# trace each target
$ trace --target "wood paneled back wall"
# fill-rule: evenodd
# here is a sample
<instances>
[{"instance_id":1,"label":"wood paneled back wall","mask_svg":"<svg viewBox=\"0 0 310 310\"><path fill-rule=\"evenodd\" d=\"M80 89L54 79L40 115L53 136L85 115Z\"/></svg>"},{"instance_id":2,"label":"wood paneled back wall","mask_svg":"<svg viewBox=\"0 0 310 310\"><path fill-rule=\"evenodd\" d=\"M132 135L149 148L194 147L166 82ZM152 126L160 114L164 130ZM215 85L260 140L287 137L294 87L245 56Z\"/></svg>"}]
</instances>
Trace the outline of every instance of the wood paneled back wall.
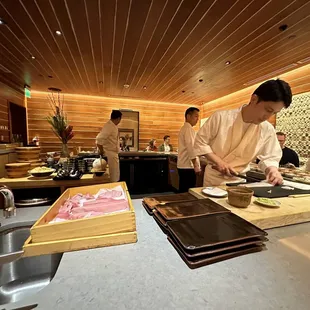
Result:
<instances>
[{"instance_id":1,"label":"wood paneled back wall","mask_svg":"<svg viewBox=\"0 0 310 310\"><path fill-rule=\"evenodd\" d=\"M218 110L229 109L233 109L238 107L249 102L251 95L254 91L261 83L259 83L254 85L233 93L228 95L209 102L203 103L203 109L202 118L208 117L213 113ZM310 65L306 65L302 67L280 75L279 78L284 80L289 83L292 89L292 92L294 95L310 91ZM274 116L269 120L274 126L276 123L276 116Z\"/></svg>"},{"instance_id":2,"label":"wood paneled back wall","mask_svg":"<svg viewBox=\"0 0 310 310\"><path fill-rule=\"evenodd\" d=\"M102 127L108 120L112 109L129 109L140 112L139 148L144 149L151 138L157 139L157 145L161 144L164 135L170 135L172 145L177 146L177 137L179 130L184 122L184 116L185 110L189 107L188 105L127 99L103 98L105 97L64 94L64 108L67 114L69 122L73 127L75 135L73 139L69 142L69 147L80 146L84 149L92 149L95 145L95 138ZM60 149L60 145L58 140L51 130L49 125L45 119L50 111L50 107L47 98L48 92L40 92L32 91L32 99L28 99L28 120L29 138L31 139L35 136L39 136L41 146L44 151L55 151Z\"/></svg>"}]
</instances>

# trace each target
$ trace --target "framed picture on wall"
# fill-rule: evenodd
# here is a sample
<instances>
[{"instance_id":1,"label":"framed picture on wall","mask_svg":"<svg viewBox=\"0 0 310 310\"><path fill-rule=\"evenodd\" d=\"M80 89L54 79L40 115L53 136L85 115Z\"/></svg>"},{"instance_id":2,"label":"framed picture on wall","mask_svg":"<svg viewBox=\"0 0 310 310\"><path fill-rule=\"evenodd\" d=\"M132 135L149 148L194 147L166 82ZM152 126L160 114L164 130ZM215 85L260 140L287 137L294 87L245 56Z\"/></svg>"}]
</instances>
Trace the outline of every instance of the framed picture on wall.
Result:
<instances>
[{"instance_id":1,"label":"framed picture on wall","mask_svg":"<svg viewBox=\"0 0 310 310\"><path fill-rule=\"evenodd\" d=\"M127 129L119 128L119 138L124 137L126 141L126 145L129 147L133 147L134 145L134 129Z\"/></svg>"}]
</instances>

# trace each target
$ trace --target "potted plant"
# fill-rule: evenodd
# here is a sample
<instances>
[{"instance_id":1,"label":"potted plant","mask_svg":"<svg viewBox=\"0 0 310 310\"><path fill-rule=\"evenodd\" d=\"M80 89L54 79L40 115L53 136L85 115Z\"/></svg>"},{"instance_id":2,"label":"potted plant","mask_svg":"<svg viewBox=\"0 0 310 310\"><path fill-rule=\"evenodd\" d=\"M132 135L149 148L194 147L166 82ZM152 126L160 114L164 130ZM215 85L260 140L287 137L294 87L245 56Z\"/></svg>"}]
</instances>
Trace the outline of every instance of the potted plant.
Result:
<instances>
[{"instance_id":1,"label":"potted plant","mask_svg":"<svg viewBox=\"0 0 310 310\"><path fill-rule=\"evenodd\" d=\"M70 126L68 123L67 117L63 109L64 100L64 96L61 98L59 90L56 95L53 91L48 95L49 103L53 113L50 114L47 118L48 123L52 126L52 130L61 142L62 144L61 153L61 157L69 157L68 141L72 139L74 136L73 130L73 126Z\"/></svg>"}]
</instances>

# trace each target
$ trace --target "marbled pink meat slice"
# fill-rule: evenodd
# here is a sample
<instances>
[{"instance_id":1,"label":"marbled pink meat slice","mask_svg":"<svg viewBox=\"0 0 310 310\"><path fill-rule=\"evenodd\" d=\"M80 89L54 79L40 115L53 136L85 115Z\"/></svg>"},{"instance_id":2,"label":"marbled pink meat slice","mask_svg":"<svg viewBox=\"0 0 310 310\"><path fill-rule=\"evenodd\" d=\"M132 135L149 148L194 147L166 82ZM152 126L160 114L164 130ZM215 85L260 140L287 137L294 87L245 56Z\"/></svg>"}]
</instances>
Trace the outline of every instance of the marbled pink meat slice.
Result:
<instances>
[{"instance_id":1,"label":"marbled pink meat slice","mask_svg":"<svg viewBox=\"0 0 310 310\"><path fill-rule=\"evenodd\" d=\"M88 193L89 194L84 195L84 199L88 200L95 199L95 196Z\"/></svg>"},{"instance_id":2,"label":"marbled pink meat slice","mask_svg":"<svg viewBox=\"0 0 310 310\"><path fill-rule=\"evenodd\" d=\"M99 194L98 198L107 198L105 199L112 198L121 197L123 193L122 191L114 190L108 190L110 191L103 192Z\"/></svg>"},{"instance_id":3,"label":"marbled pink meat slice","mask_svg":"<svg viewBox=\"0 0 310 310\"><path fill-rule=\"evenodd\" d=\"M96 199L94 195L88 194L77 194L70 198L68 198L60 208L58 214L50 223L60 222L66 220L71 220L91 217L116 212L122 211L129 210L129 205L127 200L123 198L124 192L118 189L117 190L111 189L113 190L100 190Z\"/></svg>"},{"instance_id":4,"label":"marbled pink meat slice","mask_svg":"<svg viewBox=\"0 0 310 310\"><path fill-rule=\"evenodd\" d=\"M65 213L63 214L68 213L71 211L72 207L73 207L71 201L70 203L70 199L67 199L65 202L60 208L58 212L59 212L60 214Z\"/></svg>"},{"instance_id":5,"label":"marbled pink meat slice","mask_svg":"<svg viewBox=\"0 0 310 310\"><path fill-rule=\"evenodd\" d=\"M107 202L107 200L105 199L97 199L96 201L86 202L84 203L83 207L77 208L71 210L72 214L77 213L91 211L99 212L108 213L125 210L129 210L129 206L127 200L114 200Z\"/></svg>"}]
</instances>

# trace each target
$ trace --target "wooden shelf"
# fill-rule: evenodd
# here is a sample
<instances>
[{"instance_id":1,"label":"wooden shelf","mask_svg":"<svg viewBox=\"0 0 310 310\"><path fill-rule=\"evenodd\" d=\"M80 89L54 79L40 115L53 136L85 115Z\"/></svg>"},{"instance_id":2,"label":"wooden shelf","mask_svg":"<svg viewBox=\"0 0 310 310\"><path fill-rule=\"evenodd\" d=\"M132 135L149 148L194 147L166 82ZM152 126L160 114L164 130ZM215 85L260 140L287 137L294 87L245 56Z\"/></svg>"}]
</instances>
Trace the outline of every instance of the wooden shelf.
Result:
<instances>
[{"instance_id":1,"label":"wooden shelf","mask_svg":"<svg viewBox=\"0 0 310 310\"><path fill-rule=\"evenodd\" d=\"M54 181L52 177L51 178L43 179L35 178L30 176L21 178L0 178L0 183L5 185L12 189L35 188L61 187L61 193L67 188L71 187L75 187L91 185L106 183L110 183L110 177L108 171L101 177L97 177L92 174L84 174L80 180L64 180Z\"/></svg>"}]
</instances>

